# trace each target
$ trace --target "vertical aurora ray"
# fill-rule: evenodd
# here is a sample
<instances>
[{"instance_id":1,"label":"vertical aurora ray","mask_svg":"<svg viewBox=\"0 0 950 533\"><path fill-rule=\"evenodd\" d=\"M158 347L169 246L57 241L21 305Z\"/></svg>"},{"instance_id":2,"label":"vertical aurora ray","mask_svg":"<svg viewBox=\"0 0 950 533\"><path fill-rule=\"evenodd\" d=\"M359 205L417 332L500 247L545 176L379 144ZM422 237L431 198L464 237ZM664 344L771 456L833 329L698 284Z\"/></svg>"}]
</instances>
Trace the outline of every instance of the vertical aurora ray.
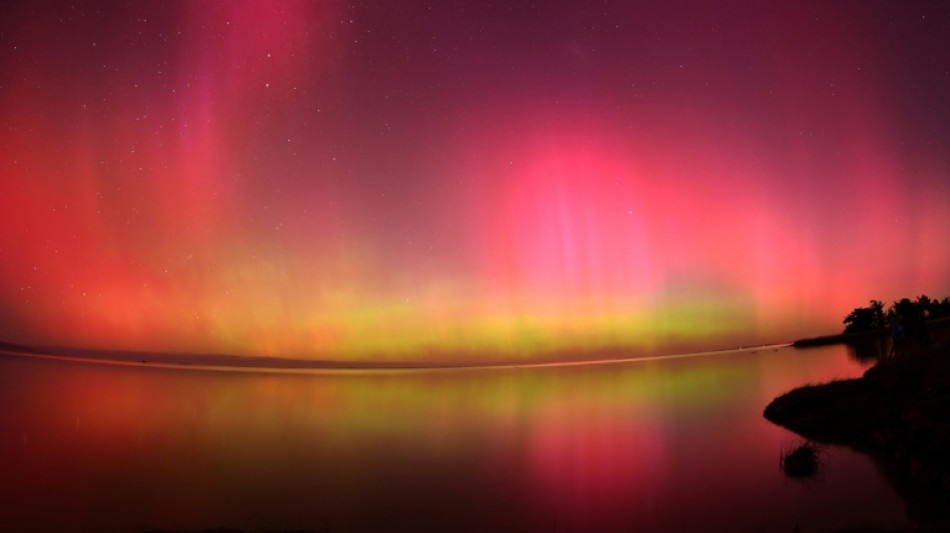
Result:
<instances>
[{"instance_id":1,"label":"vertical aurora ray","mask_svg":"<svg viewBox=\"0 0 950 533\"><path fill-rule=\"evenodd\" d=\"M178 3L12 5L4 8L0 90L0 339L101 348L201 351L349 359L407 359L529 357L540 352L615 348L657 351L778 341L837 330L840 317L867 299L950 293L950 152L947 59L932 55L942 41L939 9L835 6L648 10L617 3L599 14L568 4L502 13L492 7L348 6L335 2L243 2L209 5Z\"/></svg>"}]
</instances>

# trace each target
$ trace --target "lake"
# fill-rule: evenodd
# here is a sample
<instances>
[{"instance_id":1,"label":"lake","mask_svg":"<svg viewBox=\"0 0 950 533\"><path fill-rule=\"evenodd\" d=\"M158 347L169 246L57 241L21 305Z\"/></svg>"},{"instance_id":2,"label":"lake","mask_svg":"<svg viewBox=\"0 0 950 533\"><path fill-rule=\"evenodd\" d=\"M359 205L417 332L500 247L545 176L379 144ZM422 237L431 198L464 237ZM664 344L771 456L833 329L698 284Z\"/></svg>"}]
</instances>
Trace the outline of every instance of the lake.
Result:
<instances>
[{"instance_id":1,"label":"lake","mask_svg":"<svg viewBox=\"0 0 950 533\"><path fill-rule=\"evenodd\" d=\"M248 530L306 529L316 531L765 531L820 531L866 523L900 526L909 524L903 504L869 457L837 447L822 448L819 475L804 482L787 479L778 466L781 454L801 439L763 419L762 410L774 396L805 383L859 376L866 367L839 345L804 350L780 347L590 365L436 370L376 370L281 373L220 371L107 365L0 355L0 531L110 531L187 530L227 527Z\"/></svg>"}]
</instances>

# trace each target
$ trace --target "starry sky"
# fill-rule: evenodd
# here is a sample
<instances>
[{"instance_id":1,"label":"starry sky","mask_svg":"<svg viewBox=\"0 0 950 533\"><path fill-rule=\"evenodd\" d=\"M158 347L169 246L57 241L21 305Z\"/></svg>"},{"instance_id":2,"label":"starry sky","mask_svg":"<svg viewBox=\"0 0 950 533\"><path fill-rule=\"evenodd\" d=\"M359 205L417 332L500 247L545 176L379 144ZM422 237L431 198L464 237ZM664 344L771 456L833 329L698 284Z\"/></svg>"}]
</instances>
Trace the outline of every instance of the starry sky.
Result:
<instances>
[{"instance_id":1,"label":"starry sky","mask_svg":"<svg viewBox=\"0 0 950 533\"><path fill-rule=\"evenodd\" d=\"M4 2L0 19L0 340L87 348L248 354L347 360L484 360L580 357L610 349L632 355L775 342L840 331L843 315L870 300L950 292L950 3L843 1L829 2L505 2L145 1Z\"/></svg>"}]
</instances>

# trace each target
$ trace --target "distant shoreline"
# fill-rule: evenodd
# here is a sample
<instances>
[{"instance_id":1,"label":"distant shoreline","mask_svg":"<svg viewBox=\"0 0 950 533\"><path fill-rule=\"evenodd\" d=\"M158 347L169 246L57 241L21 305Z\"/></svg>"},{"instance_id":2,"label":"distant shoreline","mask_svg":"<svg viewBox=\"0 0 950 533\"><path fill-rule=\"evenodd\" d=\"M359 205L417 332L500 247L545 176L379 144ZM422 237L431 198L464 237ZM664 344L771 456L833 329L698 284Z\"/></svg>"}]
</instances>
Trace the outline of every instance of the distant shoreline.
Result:
<instances>
[{"instance_id":1,"label":"distant shoreline","mask_svg":"<svg viewBox=\"0 0 950 533\"><path fill-rule=\"evenodd\" d=\"M242 372L299 373L333 373L351 371L418 371L423 370L444 371L474 369L502 369L559 367L612 364L698 357L734 352L742 353L787 347L788 343L741 347L684 353L630 356L628 350L607 350L588 353L589 359L557 359L549 356L538 360L480 361L461 361L438 363L419 361L350 361L301 359L261 356L251 356L212 354L170 353L76 349L57 347L30 347L0 341L0 354L81 363L114 365L119 366Z\"/></svg>"},{"instance_id":2,"label":"distant shoreline","mask_svg":"<svg viewBox=\"0 0 950 533\"><path fill-rule=\"evenodd\" d=\"M790 344L794 347L813 347L844 343L853 340L865 339L882 336L886 334L886 330L881 329L872 331L857 333L845 333L805 338L796 340Z\"/></svg>"}]
</instances>

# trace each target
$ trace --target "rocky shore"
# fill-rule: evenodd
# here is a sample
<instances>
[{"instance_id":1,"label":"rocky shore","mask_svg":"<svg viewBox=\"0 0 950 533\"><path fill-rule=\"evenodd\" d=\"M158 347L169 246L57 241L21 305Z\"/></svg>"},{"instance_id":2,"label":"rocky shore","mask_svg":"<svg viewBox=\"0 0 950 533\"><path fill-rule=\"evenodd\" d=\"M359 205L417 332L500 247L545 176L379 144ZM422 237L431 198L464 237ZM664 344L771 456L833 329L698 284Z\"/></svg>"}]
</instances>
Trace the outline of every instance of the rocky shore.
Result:
<instances>
[{"instance_id":1,"label":"rocky shore","mask_svg":"<svg viewBox=\"0 0 950 533\"><path fill-rule=\"evenodd\" d=\"M776 398L765 408L764 417L815 442L844 445L871 455L881 467L882 471L907 504L909 517L927 530L950 528L950 437L950 343L944 338L925 345L910 346L900 354L884 359L866 371L862 378L801 387Z\"/></svg>"}]
</instances>

